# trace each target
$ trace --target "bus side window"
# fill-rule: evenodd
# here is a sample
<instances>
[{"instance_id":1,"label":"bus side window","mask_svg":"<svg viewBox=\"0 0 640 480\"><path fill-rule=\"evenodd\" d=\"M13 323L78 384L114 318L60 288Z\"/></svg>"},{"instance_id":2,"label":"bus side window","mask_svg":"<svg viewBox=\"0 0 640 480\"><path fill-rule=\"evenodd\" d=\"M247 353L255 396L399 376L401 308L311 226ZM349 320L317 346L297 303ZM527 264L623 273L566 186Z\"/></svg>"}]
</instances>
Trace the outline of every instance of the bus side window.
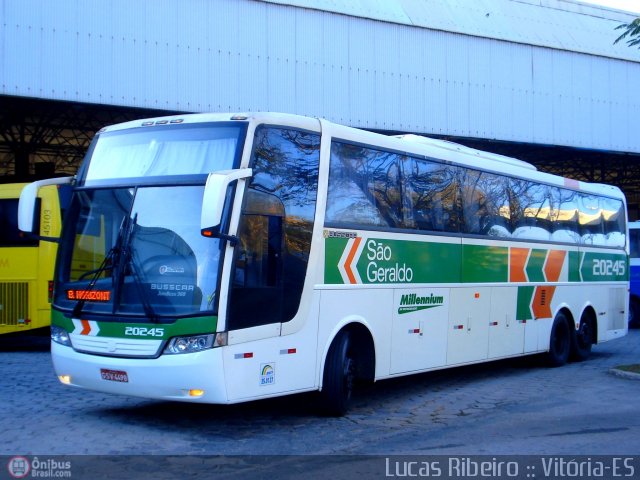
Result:
<instances>
[{"instance_id":1,"label":"bus side window","mask_svg":"<svg viewBox=\"0 0 640 480\"><path fill-rule=\"evenodd\" d=\"M406 181L406 188L415 227L421 231L458 232L460 212L459 206L458 181L458 167L435 162L427 159L411 158L406 164L404 173Z\"/></svg>"},{"instance_id":2,"label":"bus side window","mask_svg":"<svg viewBox=\"0 0 640 480\"><path fill-rule=\"evenodd\" d=\"M513 237L522 239L546 241L550 239L552 229L550 219L551 206L548 186L522 180L510 180L512 194L511 199L512 203L513 222Z\"/></svg>"},{"instance_id":3,"label":"bus side window","mask_svg":"<svg viewBox=\"0 0 640 480\"><path fill-rule=\"evenodd\" d=\"M235 268L232 289L232 300L230 306L230 319L232 319L232 328L244 328L260 324L276 323L281 321L282 315L283 292L281 287L283 270L282 259L283 242L282 221L284 214L284 208L281 203L276 212L270 210L264 198L267 194L250 189L246 193L246 198L238 234L240 242L235 251Z\"/></svg>"},{"instance_id":4,"label":"bus side window","mask_svg":"<svg viewBox=\"0 0 640 480\"><path fill-rule=\"evenodd\" d=\"M605 198L601 198L600 201L602 206L602 210L604 222L605 238L605 245L611 247L624 247L625 243L625 216L622 202L618 200Z\"/></svg>"},{"instance_id":5,"label":"bus side window","mask_svg":"<svg viewBox=\"0 0 640 480\"><path fill-rule=\"evenodd\" d=\"M487 172L481 172L469 169L464 169L461 182L462 189L464 233L479 234L497 237L509 237L511 233L508 223L508 217L507 178Z\"/></svg>"},{"instance_id":6,"label":"bus side window","mask_svg":"<svg viewBox=\"0 0 640 480\"><path fill-rule=\"evenodd\" d=\"M228 309L228 330L289 321L297 313L306 276L306 270L310 251L317 192L320 144L320 135L298 130L265 126L256 129L252 159L250 165L254 173L245 192L238 231L239 244L235 248L231 288Z\"/></svg>"},{"instance_id":7,"label":"bus side window","mask_svg":"<svg viewBox=\"0 0 640 480\"><path fill-rule=\"evenodd\" d=\"M36 237L25 234L18 229L18 199L2 199L0 202L0 246L4 247L25 246L38 246L39 242ZM41 199L37 197L34 212L34 218L33 233L36 235L40 234Z\"/></svg>"},{"instance_id":8,"label":"bus side window","mask_svg":"<svg viewBox=\"0 0 640 480\"><path fill-rule=\"evenodd\" d=\"M592 195L580 194L579 199L579 219L580 231L582 239L582 243L588 245L605 245L604 226L602 211L598 197Z\"/></svg>"},{"instance_id":9,"label":"bus side window","mask_svg":"<svg viewBox=\"0 0 640 480\"><path fill-rule=\"evenodd\" d=\"M331 150L331 160L326 219L327 224L337 227L351 227L355 226L399 228L403 226L403 197L400 187L401 168L400 163L401 157L397 154L334 141Z\"/></svg>"}]
</instances>

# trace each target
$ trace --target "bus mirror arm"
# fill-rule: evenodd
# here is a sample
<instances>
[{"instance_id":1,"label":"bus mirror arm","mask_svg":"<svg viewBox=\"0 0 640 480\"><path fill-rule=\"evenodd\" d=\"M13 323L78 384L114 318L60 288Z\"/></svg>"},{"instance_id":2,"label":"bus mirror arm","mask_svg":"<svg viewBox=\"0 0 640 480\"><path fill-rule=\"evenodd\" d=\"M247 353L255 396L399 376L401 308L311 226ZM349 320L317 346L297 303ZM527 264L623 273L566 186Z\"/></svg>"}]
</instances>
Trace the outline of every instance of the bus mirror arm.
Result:
<instances>
[{"instance_id":1,"label":"bus mirror arm","mask_svg":"<svg viewBox=\"0 0 640 480\"><path fill-rule=\"evenodd\" d=\"M202 235L210 237L217 237L238 243L235 237L225 235L220 231L220 227L228 186L234 181L251 177L252 175L252 168L227 170L210 173L207 179L202 201L201 228Z\"/></svg>"},{"instance_id":2,"label":"bus mirror arm","mask_svg":"<svg viewBox=\"0 0 640 480\"><path fill-rule=\"evenodd\" d=\"M32 234L33 230L34 219L36 200L39 189L45 186L53 185L70 184L74 177L60 177L32 182L24 187L20 195L18 210L18 229L26 233ZM50 237L41 237L36 235L35 237L47 241L58 241Z\"/></svg>"},{"instance_id":3,"label":"bus mirror arm","mask_svg":"<svg viewBox=\"0 0 640 480\"><path fill-rule=\"evenodd\" d=\"M60 243L60 238L58 237L51 237L38 235L31 232L23 232L27 237L35 240L56 243Z\"/></svg>"},{"instance_id":4,"label":"bus mirror arm","mask_svg":"<svg viewBox=\"0 0 640 480\"><path fill-rule=\"evenodd\" d=\"M239 242L239 240L237 236L233 235L223 234L220 233L216 235L216 237L224 240L229 242L231 245L235 247Z\"/></svg>"}]
</instances>

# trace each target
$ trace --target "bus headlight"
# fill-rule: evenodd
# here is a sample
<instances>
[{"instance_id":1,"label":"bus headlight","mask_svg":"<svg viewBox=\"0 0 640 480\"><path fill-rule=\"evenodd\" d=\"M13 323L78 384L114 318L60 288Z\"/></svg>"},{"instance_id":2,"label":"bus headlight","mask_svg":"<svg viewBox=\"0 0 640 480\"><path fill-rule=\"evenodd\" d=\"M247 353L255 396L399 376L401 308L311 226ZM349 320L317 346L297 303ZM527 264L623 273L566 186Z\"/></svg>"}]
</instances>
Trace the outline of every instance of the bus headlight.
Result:
<instances>
[{"instance_id":1,"label":"bus headlight","mask_svg":"<svg viewBox=\"0 0 640 480\"><path fill-rule=\"evenodd\" d=\"M164 351L165 354L173 354L192 353L201 351L212 348L213 346L215 334L208 334L204 335L199 335L175 337L170 340Z\"/></svg>"},{"instance_id":2,"label":"bus headlight","mask_svg":"<svg viewBox=\"0 0 640 480\"><path fill-rule=\"evenodd\" d=\"M52 325L51 328L51 340L59 344L67 346L72 346L69 334L66 330L60 327Z\"/></svg>"}]
</instances>

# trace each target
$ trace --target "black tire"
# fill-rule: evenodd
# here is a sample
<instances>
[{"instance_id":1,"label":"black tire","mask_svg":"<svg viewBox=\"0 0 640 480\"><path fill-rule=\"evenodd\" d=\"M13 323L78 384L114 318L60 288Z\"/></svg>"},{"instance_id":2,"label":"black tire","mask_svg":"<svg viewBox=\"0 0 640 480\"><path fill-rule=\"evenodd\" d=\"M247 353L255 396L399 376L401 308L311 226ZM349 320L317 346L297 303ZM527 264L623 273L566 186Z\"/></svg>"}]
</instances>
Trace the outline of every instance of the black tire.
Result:
<instances>
[{"instance_id":1,"label":"black tire","mask_svg":"<svg viewBox=\"0 0 640 480\"><path fill-rule=\"evenodd\" d=\"M591 317L586 311L582 316L579 329L574 334L572 337L572 345L570 358L575 361L583 361L590 357L592 345L595 340L595 332Z\"/></svg>"},{"instance_id":2,"label":"black tire","mask_svg":"<svg viewBox=\"0 0 640 480\"><path fill-rule=\"evenodd\" d=\"M640 302L635 298L631 298L629 302L628 324L629 328L636 328L640 327Z\"/></svg>"},{"instance_id":3,"label":"black tire","mask_svg":"<svg viewBox=\"0 0 640 480\"><path fill-rule=\"evenodd\" d=\"M550 367L558 367L564 365L568 360L571 348L571 333L568 320L564 314L561 312L556 315L553 323L550 336L549 350L547 354L547 362Z\"/></svg>"},{"instance_id":4,"label":"black tire","mask_svg":"<svg viewBox=\"0 0 640 480\"><path fill-rule=\"evenodd\" d=\"M323 383L320 397L322 402L321 407L324 413L331 416L343 416L346 412L352 395L354 378L356 369L354 360L350 350L351 344L351 338L349 332L343 330L334 340L329 349L325 364L323 378Z\"/></svg>"}]
</instances>

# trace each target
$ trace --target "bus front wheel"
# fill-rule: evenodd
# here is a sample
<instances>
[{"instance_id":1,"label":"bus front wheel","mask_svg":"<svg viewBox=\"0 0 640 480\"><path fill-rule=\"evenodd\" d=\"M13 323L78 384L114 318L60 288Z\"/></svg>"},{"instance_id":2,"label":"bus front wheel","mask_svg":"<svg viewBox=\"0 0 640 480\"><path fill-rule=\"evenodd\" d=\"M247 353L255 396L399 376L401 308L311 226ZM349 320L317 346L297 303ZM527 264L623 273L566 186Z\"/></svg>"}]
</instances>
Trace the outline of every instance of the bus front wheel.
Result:
<instances>
[{"instance_id":1,"label":"bus front wheel","mask_svg":"<svg viewBox=\"0 0 640 480\"><path fill-rule=\"evenodd\" d=\"M342 331L334 340L329 349L325 364L321 394L322 408L325 413L332 416L341 416L346 413L352 393L355 374L355 364L351 349L351 337L348 331Z\"/></svg>"},{"instance_id":2,"label":"bus front wheel","mask_svg":"<svg viewBox=\"0 0 640 480\"><path fill-rule=\"evenodd\" d=\"M558 367L563 365L568 361L571 344L571 334L568 321L564 313L560 312L555 317L551 330L549 349L547 356L547 363L552 367Z\"/></svg>"}]
</instances>

